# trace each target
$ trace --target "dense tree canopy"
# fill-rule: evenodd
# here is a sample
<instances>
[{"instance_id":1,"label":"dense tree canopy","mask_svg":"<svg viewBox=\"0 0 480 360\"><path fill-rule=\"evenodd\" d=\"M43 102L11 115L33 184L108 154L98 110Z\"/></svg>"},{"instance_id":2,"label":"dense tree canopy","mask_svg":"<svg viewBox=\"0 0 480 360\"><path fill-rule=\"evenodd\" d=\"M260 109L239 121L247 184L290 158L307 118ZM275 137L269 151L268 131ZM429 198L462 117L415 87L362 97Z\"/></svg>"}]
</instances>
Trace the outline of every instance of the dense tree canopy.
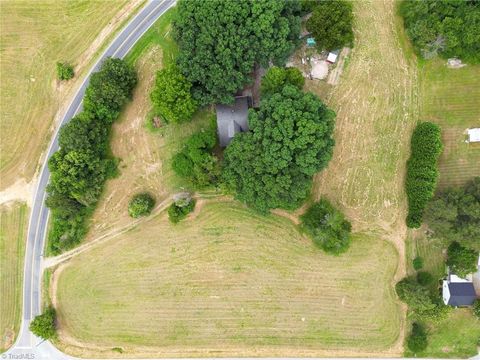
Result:
<instances>
[{"instance_id":1,"label":"dense tree canopy","mask_svg":"<svg viewBox=\"0 0 480 360\"><path fill-rule=\"evenodd\" d=\"M131 217L136 218L143 216L146 216L150 214L155 204L155 199L148 193L141 193L135 195L130 201L128 207L128 212Z\"/></svg>"},{"instance_id":2,"label":"dense tree canopy","mask_svg":"<svg viewBox=\"0 0 480 360\"><path fill-rule=\"evenodd\" d=\"M334 142L332 135L334 124L335 113L329 109L312 93L305 93L288 84L281 91L263 100L257 112L251 110L249 117L250 132L237 134L224 152L224 179L227 186L236 192L238 199L263 212L273 208L293 209L298 207L309 194L313 175L325 167L331 158Z\"/></svg>"},{"instance_id":3,"label":"dense tree canopy","mask_svg":"<svg viewBox=\"0 0 480 360\"><path fill-rule=\"evenodd\" d=\"M453 241L456 241L467 247L480 251L480 177L476 177L469 182L463 187L459 188L451 188L442 192L433 199L427 207L425 214L425 221L434 232L435 236L443 240L447 244Z\"/></svg>"},{"instance_id":4,"label":"dense tree canopy","mask_svg":"<svg viewBox=\"0 0 480 360\"><path fill-rule=\"evenodd\" d=\"M407 339L407 346L413 353L417 353L425 350L428 344L427 336L426 332L424 328L421 324L417 323L412 323L412 330Z\"/></svg>"},{"instance_id":5,"label":"dense tree canopy","mask_svg":"<svg viewBox=\"0 0 480 360\"><path fill-rule=\"evenodd\" d=\"M161 116L167 122L177 123L189 121L197 108L197 103L192 98L190 89L192 85L182 74L179 70L177 66L170 66L157 72L154 88L150 96L153 104L155 113Z\"/></svg>"},{"instance_id":6,"label":"dense tree canopy","mask_svg":"<svg viewBox=\"0 0 480 360\"><path fill-rule=\"evenodd\" d=\"M295 86L300 90L304 87L305 80L300 70L294 67L288 67L286 68L273 66L269 68L265 75L263 77L261 83L261 93L262 97L268 96L281 91L284 86L289 84Z\"/></svg>"},{"instance_id":7,"label":"dense tree canopy","mask_svg":"<svg viewBox=\"0 0 480 360\"><path fill-rule=\"evenodd\" d=\"M338 255L346 251L350 244L351 223L346 220L344 215L339 210L335 209L331 203L326 199L322 199L310 207L305 214L301 216L302 224L304 229L312 238L315 244L327 252Z\"/></svg>"},{"instance_id":8,"label":"dense tree canopy","mask_svg":"<svg viewBox=\"0 0 480 360\"><path fill-rule=\"evenodd\" d=\"M464 277L469 274L477 271L478 252L472 249L467 248L462 246L457 242L453 242L448 248L447 257L447 264L452 272L456 274L461 277Z\"/></svg>"},{"instance_id":9,"label":"dense tree canopy","mask_svg":"<svg viewBox=\"0 0 480 360\"><path fill-rule=\"evenodd\" d=\"M178 64L181 71L193 85L192 91L194 97L202 105L213 103L233 103L233 95L247 83L251 81L251 74L256 63L266 66L271 61L282 63L294 48L300 32L300 3L295 1L269 0L254 1L250 0L207 0L192 1L180 0L177 5L177 15L174 22L174 33L179 46Z\"/></svg>"},{"instance_id":10,"label":"dense tree canopy","mask_svg":"<svg viewBox=\"0 0 480 360\"><path fill-rule=\"evenodd\" d=\"M432 0L405 0L401 2L400 11L404 19L406 31L418 52L427 59L438 54L444 57L458 57L468 62L480 62L480 1Z\"/></svg>"},{"instance_id":11,"label":"dense tree canopy","mask_svg":"<svg viewBox=\"0 0 480 360\"><path fill-rule=\"evenodd\" d=\"M333 50L341 48L345 46L353 46L354 36L352 26L353 21L352 2L341 0L328 0L326 1L320 1L313 6L312 16L308 19L306 24L307 30L311 32L316 42L317 47L321 50Z\"/></svg>"},{"instance_id":12,"label":"dense tree canopy","mask_svg":"<svg viewBox=\"0 0 480 360\"><path fill-rule=\"evenodd\" d=\"M30 331L36 335L44 339L51 339L56 337L56 330L55 325L56 313L54 307L48 307L44 312L44 313L35 317L30 324Z\"/></svg>"},{"instance_id":13,"label":"dense tree canopy","mask_svg":"<svg viewBox=\"0 0 480 360\"><path fill-rule=\"evenodd\" d=\"M438 175L438 159L441 153L443 147L441 139L441 132L439 127L435 124L428 122L424 122L417 125L412 135L411 142L411 155L407 162L407 172L405 185L408 201L408 215L406 221L408 227L413 228L417 228L421 225L425 208L433 196L436 186Z\"/></svg>"},{"instance_id":14,"label":"dense tree canopy","mask_svg":"<svg viewBox=\"0 0 480 360\"><path fill-rule=\"evenodd\" d=\"M132 69L121 60L108 58L102 65L99 72L94 74L86 91L84 103L84 111L73 118L61 128L59 135L59 142L60 148L49 160L48 165L51 172L50 182L47 188L48 197L46 201L47 206L52 210L52 225L49 234L49 249L54 253L70 248L80 241L86 232L86 218L93 210L100 196L105 180L116 175L116 160L109 156L108 145L108 138L111 124L124 104L131 95L132 89L136 81L136 76Z\"/></svg>"}]
</instances>

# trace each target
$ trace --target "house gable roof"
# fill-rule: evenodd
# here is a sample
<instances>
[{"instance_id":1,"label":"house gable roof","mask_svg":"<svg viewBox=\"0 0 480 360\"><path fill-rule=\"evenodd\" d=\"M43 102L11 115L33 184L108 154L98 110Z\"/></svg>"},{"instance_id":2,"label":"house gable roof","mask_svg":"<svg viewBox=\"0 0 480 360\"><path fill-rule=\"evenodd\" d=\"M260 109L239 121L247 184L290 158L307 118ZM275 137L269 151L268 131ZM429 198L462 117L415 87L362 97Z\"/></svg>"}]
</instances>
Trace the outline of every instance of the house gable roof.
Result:
<instances>
[{"instance_id":1,"label":"house gable roof","mask_svg":"<svg viewBox=\"0 0 480 360\"><path fill-rule=\"evenodd\" d=\"M249 131L248 122L248 96L243 96L241 97L236 97L233 105L226 105L220 104L216 106L217 124L219 140L221 146L223 147L227 146L235 134L242 131Z\"/></svg>"},{"instance_id":2,"label":"house gable roof","mask_svg":"<svg viewBox=\"0 0 480 360\"><path fill-rule=\"evenodd\" d=\"M476 299L476 295L473 283L469 282L463 282L459 283L449 283L448 286L450 294L450 298L447 305L456 306L465 306L472 305Z\"/></svg>"}]
</instances>

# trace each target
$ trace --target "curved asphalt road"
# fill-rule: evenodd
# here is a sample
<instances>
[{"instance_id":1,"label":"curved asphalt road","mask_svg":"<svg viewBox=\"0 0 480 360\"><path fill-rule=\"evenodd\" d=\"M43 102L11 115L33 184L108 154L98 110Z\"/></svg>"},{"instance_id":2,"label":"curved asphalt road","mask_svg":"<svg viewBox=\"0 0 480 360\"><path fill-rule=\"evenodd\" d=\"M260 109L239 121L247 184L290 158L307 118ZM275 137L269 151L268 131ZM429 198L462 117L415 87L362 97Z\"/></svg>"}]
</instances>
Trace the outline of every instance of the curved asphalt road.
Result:
<instances>
[{"instance_id":1,"label":"curved asphalt road","mask_svg":"<svg viewBox=\"0 0 480 360\"><path fill-rule=\"evenodd\" d=\"M48 160L54 152L58 150L58 132L59 126L56 131L47 153L37 185L29 222L25 258L23 296L23 309L21 330L13 347L2 355L2 359L70 359L72 358L60 352L49 342L36 337L28 329L30 323L33 318L41 313L42 266L41 265L49 213L49 209L45 206L46 190L50 175L47 164ZM90 70L63 117L60 125L65 124L81 110L82 101L91 73L98 71L103 60L108 57L123 58L138 40L164 12L174 5L175 0L150 0L141 10L121 31Z\"/></svg>"}]
</instances>

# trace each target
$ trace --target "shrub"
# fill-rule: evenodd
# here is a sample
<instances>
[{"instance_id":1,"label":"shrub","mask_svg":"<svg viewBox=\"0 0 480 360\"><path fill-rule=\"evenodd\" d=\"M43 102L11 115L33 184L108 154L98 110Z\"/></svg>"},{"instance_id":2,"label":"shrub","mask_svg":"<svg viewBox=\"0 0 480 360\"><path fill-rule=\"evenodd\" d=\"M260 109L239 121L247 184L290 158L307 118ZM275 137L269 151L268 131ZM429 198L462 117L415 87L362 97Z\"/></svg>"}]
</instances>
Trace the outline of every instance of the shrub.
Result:
<instances>
[{"instance_id":1,"label":"shrub","mask_svg":"<svg viewBox=\"0 0 480 360\"><path fill-rule=\"evenodd\" d=\"M480 319L480 299L476 299L473 305L473 312L475 316L479 319Z\"/></svg>"},{"instance_id":2,"label":"shrub","mask_svg":"<svg viewBox=\"0 0 480 360\"><path fill-rule=\"evenodd\" d=\"M281 91L263 99L258 111L250 110L249 119L250 132L236 134L224 152L223 178L228 188L236 192L236 197L259 211L264 213L273 208L296 209L310 193L313 175L326 166L332 157L334 142L332 136L335 114L313 93L304 93L292 85L285 85Z\"/></svg>"},{"instance_id":3,"label":"shrub","mask_svg":"<svg viewBox=\"0 0 480 360\"><path fill-rule=\"evenodd\" d=\"M188 203L184 204L172 203L168 210L169 219L172 223L176 224L177 223L186 217L189 213L193 211L195 207L195 203L196 203L194 199L191 199Z\"/></svg>"},{"instance_id":4,"label":"shrub","mask_svg":"<svg viewBox=\"0 0 480 360\"><path fill-rule=\"evenodd\" d=\"M173 156L172 161L172 167L175 173L179 176L190 181L193 186L197 188L203 188L209 185L217 185L220 175L220 169L217 157L211 153L217 142L216 129L212 126L206 130L202 130L190 136L186 141L181 151Z\"/></svg>"},{"instance_id":5,"label":"shrub","mask_svg":"<svg viewBox=\"0 0 480 360\"><path fill-rule=\"evenodd\" d=\"M320 1L314 6L312 15L307 21L306 26L308 31L310 31L315 39L317 46L320 51L338 49L344 46L353 46L354 36L352 26L353 20L352 3L348 1L340 0L334 1Z\"/></svg>"},{"instance_id":6,"label":"shrub","mask_svg":"<svg viewBox=\"0 0 480 360\"><path fill-rule=\"evenodd\" d=\"M74 77L74 70L72 66L70 64L66 63L57 62L56 65L57 78L60 80L69 80Z\"/></svg>"},{"instance_id":7,"label":"shrub","mask_svg":"<svg viewBox=\"0 0 480 360\"><path fill-rule=\"evenodd\" d=\"M177 123L189 121L197 108L197 102L192 99L190 91L192 84L184 77L176 66L172 65L157 72L156 76L155 85L150 96L156 114L161 115L163 119L167 122Z\"/></svg>"},{"instance_id":8,"label":"shrub","mask_svg":"<svg viewBox=\"0 0 480 360\"><path fill-rule=\"evenodd\" d=\"M342 213L333 207L333 205L326 199L322 199L310 207L305 214L301 216L302 224L307 233L311 236L315 244L327 252L338 255L348 250L351 239L350 235L351 229L351 224L347 221Z\"/></svg>"},{"instance_id":9,"label":"shrub","mask_svg":"<svg viewBox=\"0 0 480 360\"><path fill-rule=\"evenodd\" d=\"M414 269L418 271L419 270L424 266L423 258L422 258L419 256L418 256L413 259L413 265Z\"/></svg>"},{"instance_id":10,"label":"shrub","mask_svg":"<svg viewBox=\"0 0 480 360\"><path fill-rule=\"evenodd\" d=\"M417 281L420 285L425 286L426 286L430 285L433 281L433 277L429 272L423 271L421 271L417 273Z\"/></svg>"},{"instance_id":11,"label":"shrub","mask_svg":"<svg viewBox=\"0 0 480 360\"><path fill-rule=\"evenodd\" d=\"M128 210L129 215L134 218L137 218L142 216L146 216L150 214L155 204L155 200L150 194L146 193L140 193L142 194L137 194L133 197L129 203Z\"/></svg>"},{"instance_id":12,"label":"shrub","mask_svg":"<svg viewBox=\"0 0 480 360\"><path fill-rule=\"evenodd\" d=\"M395 289L397 294L399 298L409 306L410 310L415 313L419 314L425 311L431 310L436 307L432 301L428 290L420 285L414 278L408 277L403 279L397 283Z\"/></svg>"},{"instance_id":13,"label":"shrub","mask_svg":"<svg viewBox=\"0 0 480 360\"><path fill-rule=\"evenodd\" d=\"M413 133L411 141L411 155L407 163L406 183L405 183L408 202L408 214L406 222L408 227L412 228L416 228L420 227L425 207L433 196L438 176L437 163L442 150L442 146L440 129L437 125L428 122L424 122L417 125Z\"/></svg>"},{"instance_id":14,"label":"shrub","mask_svg":"<svg viewBox=\"0 0 480 360\"><path fill-rule=\"evenodd\" d=\"M478 252L474 250L464 247L457 242L453 242L448 248L447 253L447 264L452 272L461 277L464 277L471 273L473 273L477 271Z\"/></svg>"},{"instance_id":15,"label":"shrub","mask_svg":"<svg viewBox=\"0 0 480 360\"><path fill-rule=\"evenodd\" d=\"M418 323L412 323L412 330L408 337L407 342L408 347L413 353L417 353L425 350L428 344L426 331L422 325Z\"/></svg>"},{"instance_id":16,"label":"shrub","mask_svg":"<svg viewBox=\"0 0 480 360\"><path fill-rule=\"evenodd\" d=\"M56 313L54 307L48 307L43 314L36 316L31 322L29 328L34 334L44 339L52 339L56 337L56 330L55 325Z\"/></svg>"},{"instance_id":17,"label":"shrub","mask_svg":"<svg viewBox=\"0 0 480 360\"><path fill-rule=\"evenodd\" d=\"M443 240L447 244L456 241L465 246L476 250L480 250L480 213L480 177L475 177L464 186L460 188L452 188L444 190L433 199L428 205L425 212L425 221L436 236Z\"/></svg>"},{"instance_id":18,"label":"shrub","mask_svg":"<svg viewBox=\"0 0 480 360\"><path fill-rule=\"evenodd\" d=\"M459 57L466 61L474 63L480 62L480 34L478 27L480 16L480 1L457 1L425 0L421 1L411 0L403 0L400 6L400 13L403 17L407 35L409 36L417 52L426 59L439 55L445 58L454 57Z\"/></svg>"},{"instance_id":19,"label":"shrub","mask_svg":"<svg viewBox=\"0 0 480 360\"><path fill-rule=\"evenodd\" d=\"M301 71L296 68L292 67L283 68L274 66L268 69L268 70L262 79L261 84L261 92L262 96L268 96L281 91L284 86L288 84L294 86L300 90L304 87L305 80Z\"/></svg>"}]
</instances>

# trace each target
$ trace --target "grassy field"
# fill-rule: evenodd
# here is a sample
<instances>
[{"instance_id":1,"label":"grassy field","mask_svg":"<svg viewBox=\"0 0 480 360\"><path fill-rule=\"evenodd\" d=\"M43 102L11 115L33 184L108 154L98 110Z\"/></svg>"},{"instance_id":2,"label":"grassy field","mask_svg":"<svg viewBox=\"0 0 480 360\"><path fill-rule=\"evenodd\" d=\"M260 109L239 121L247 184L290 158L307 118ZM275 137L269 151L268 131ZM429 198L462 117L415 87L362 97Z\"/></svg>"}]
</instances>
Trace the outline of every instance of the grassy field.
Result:
<instances>
[{"instance_id":1,"label":"grassy field","mask_svg":"<svg viewBox=\"0 0 480 360\"><path fill-rule=\"evenodd\" d=\"M1 51L0 62L2 73L0 84L0 119L0 171L2 178L1 191L22 179L28 184L36 171L41 152L45 149L55 114L78 82L72 81L61 83L56 80L55 67L56 60L67 61L73 63L77 74L81 74L92 60L95 53L112 32L132 11L139 4L138 0L131 2L125 0L113 1L28 1L2 1L0 14L0 47Z\"/></svg>"},{"instance_id":2,"label":"grassy field","mask_svg":"<svg viewBox=\"0 0 480 360\"><path fill-rule=\"evenodd\" d=\"M122 346L126 355L142 356L150 352L168 356L231 355L244 356L248 355L301 354L310 355L330 353L349 354L387 352L399 335L401 315L390 284L397 267L397 255L393 245L372 237L356 235L350 250L341 257L327 256L301 236L293 224L286 219L275 216L263 217L233 202L220 202L212 200L187 221L176 226L170 224L165 215L157 216L141 226L118 238L76 258L61 272L57 289L57 296L60 325L60 339L67 350L78 355L85 355L78 343L100 351Z\"/></svg>"},{"instance_id":3,"label":"grassy field","mask_svg":"<svg viewBox=\"0 0 480 360\"><path fill-rule=\"evenodd\" d=\"M409 150L408 140L412 129L418 117L416 104L417 92L416 84L417 76L415 63L405 57L401 45L403 35L396 24L395 9L394 2L372 1L354 2L355 30L356 39L348 65L342 75L340 84L334 88L326 102L337 112L335 135L336 144L333 157L328 167L316 178L314 193L317 198L325 194L340 206L352 220L355 230L379 232L396 244L401 254L406 233L405 224L405 198L403 184L405 164Z\"/></svg>"},{"instance_id":4,"label":"grassy field","mask_svg":"<svg viewBox=\"0 0 480 360\"><path fill-rule=\"evenodd\" d=\"M20 326L22 301L21 300L21 287L22 281L27 220L28 218L28 209L26 205L22 203L17 203L0 207L0 294L1 299L0 304L0 352L2 352L12 345L18 332Z\"/></svg>"},{"instance_id":5,"label":"grassy field","mask_svg":"<svg viewBox=\"0 0 480 360\"><path fill-rule=\"evenodd\" d=\"M442 129L442 139L444 143L444 150L440 162L440 171L439 188L462 185L474 176L480 176L480 144L465 144L467 128L480 127L480 65L471 65L458 69L447 69L445 60L437 59L420 63L420 82L421 86L420 99L420 111L421 119L431 121L440 125Z\"/></svg>"}]
</instances>

